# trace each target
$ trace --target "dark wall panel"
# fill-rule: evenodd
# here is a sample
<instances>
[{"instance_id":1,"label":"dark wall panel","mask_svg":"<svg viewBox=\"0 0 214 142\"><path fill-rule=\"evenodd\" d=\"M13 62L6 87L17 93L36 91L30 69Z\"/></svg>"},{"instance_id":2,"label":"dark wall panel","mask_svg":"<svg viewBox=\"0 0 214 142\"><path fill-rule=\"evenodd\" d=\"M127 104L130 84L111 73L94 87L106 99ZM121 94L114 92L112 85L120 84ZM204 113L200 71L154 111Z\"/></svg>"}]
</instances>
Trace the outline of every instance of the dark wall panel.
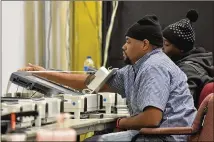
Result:
<instances>
[{"instance_id":1,"label":"dark wall panel","mask_svg":"<svg viewBox=\"0 0 214 142\"><path fill-rule=\"evenodd\" d=\"M155 14L158 16L160 23L164 26L175 22L186 17L186 12L190 9L196 9L199 13L199 17L194 26L196 34L196 46L202 46L208 50L213 51L214 45L214 2L210 1L211 2L189 1L176 2L168 1L163 2L159 1L158 2L152 1L148 2L144 1L120 1L119 4L117 13L113 30L110 44L109 55L108 66L116 67L120 67L124 66L122 59L122 52L121 48L125 41L124 35L128 27L141 18L147 14ZM108 13L111 11L103 11ZM104 22L106 22L105 20L104 18ZM105 32L102 34L106 34Z\"/></svg>"}]
</instances>

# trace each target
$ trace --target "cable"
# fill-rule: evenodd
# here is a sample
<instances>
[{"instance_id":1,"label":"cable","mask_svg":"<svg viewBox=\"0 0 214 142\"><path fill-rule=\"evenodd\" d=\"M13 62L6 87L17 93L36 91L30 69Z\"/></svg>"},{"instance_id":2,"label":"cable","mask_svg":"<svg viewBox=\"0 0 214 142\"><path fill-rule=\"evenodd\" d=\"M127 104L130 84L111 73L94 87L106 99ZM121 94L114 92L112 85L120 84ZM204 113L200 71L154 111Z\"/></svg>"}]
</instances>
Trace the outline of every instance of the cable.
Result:
<instances>
[{"instance_id":1,"label":"cable","mask_svg":"<svg viewBox=\"0 0 214 142\"><path fill-rule=\"evenodd\" d=\"M118 1L112 1L113 6L114 8L112 13L110 25L106 36L106 41L104 55L104 59L103 66L106 66L107 61L108 57L109 44L111 36L111 34L113 27L116 14L119 3Z\"/></svg>"}]
</instances>

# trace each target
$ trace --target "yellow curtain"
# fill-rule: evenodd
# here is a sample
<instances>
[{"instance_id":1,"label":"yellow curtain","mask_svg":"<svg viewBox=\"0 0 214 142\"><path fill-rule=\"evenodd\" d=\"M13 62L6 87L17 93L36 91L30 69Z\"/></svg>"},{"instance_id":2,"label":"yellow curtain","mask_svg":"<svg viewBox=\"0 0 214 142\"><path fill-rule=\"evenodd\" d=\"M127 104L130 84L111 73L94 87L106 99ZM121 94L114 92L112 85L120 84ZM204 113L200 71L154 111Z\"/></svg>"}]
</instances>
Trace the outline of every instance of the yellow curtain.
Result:
<instances>
[{"instance_id":1,"label":"yellow curtain","mask_svg":"<svg viewBox=\"0 0 214 142\"><path fill-rule=\"evenodd\" d=\"M71 10L73 14L73 28L70 30L73 30L72 34L73 38L73 45L71 53L72 55L71 61L72 65L72 70L76 70L79 71L83 70L83 63L87 56L91 56L96 68L99 68L101 63L101 19L102 13L101 15L102 6L102 2L100 1L74 1Z\"/></svg>"}]
</instances>

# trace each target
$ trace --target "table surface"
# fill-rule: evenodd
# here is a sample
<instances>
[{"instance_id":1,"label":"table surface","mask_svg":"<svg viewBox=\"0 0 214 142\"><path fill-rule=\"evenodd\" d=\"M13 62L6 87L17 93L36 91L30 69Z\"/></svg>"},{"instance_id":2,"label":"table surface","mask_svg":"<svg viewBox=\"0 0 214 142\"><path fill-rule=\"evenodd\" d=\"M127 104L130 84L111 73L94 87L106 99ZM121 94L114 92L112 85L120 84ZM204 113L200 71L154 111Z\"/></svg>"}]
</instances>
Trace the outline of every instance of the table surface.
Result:
<instances>
[{"instance_id":1,"label":"table surface","mask_svg":"<svg viewBox=\"0 0 214 142\"><path fill-rule=\"evenodd\" d=\"M59 128L59 127L64 128L70 128L75 129L78 135L93 131L102 130L103 130L109 127L114 127L113 124L116 120L116 118L123 116L128 116L125 114L110 114L108 115L104 115L104 118L94 119L68 119L63 122L65 123L60 124L60 126L56 123L44 125L40 127L33 127L26 130L25 132L28 138L29 137L34 137L36 136L36 132L41 129L53 130ZM6 140L9 134L4 134L6 135L2 135L1 138L2 140Z\"/></svg>"}]
</instances>

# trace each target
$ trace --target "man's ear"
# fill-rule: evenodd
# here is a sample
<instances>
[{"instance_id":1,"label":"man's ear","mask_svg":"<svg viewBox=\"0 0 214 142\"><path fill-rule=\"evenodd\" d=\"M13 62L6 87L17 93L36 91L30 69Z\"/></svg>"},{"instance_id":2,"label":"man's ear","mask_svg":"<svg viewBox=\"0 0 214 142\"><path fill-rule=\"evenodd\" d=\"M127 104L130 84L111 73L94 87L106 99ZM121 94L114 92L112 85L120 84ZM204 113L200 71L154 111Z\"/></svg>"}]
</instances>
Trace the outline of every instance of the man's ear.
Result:
<instances>
[{"instance_id":1,"label":"man's ear","mask_svg":"<svg viewBox=\"0 0 214 142\"><path fill-rule=\"evenodd\" d=\"M142 42L142 49L145 50L143 51L148 50L150 43L147 39L144 39Z\"/></svg>"}]
</instances>

